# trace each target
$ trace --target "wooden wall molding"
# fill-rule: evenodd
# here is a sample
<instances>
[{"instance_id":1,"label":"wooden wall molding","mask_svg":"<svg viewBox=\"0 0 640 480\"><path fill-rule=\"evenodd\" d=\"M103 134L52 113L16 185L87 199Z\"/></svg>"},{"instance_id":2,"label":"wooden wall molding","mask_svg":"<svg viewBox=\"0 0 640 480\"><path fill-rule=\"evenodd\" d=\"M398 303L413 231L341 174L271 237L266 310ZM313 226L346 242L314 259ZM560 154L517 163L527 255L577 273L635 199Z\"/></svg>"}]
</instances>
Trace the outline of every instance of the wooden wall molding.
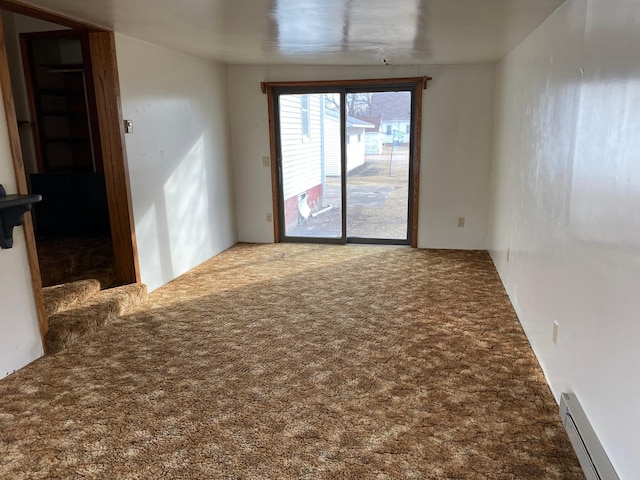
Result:
<instances>
[{"instance_id":1,"label":"wooden wall molding","mask_svg":"<svg viewBox=\"0 0 640 480\"><path fill-rule=\"evenodd\" d=\"M93 25L77 19L57 13L47 9L31 5L15 0L0 0L0 9L5 10L57 24L73 29L99 32L100 31L107 32L111 30L99 26Z\"/></svg>"},{"instance_id":2,"label":"wooden wall molding","mask_svg":"<svg viewBox=\"0 0 640 480\"><path fill-rule=\"evenodd\" d=\"M272 87L264 85L264 91L267 95L268 105L269 130L270 144L271 166L272 201L272 214L274 233L274 242L279 243L282 241L280 231L278 191L278 177L279 179L278 168L279 162L277 159L276 136L274 102L274 93Z\"/></svg>"},{"instance_id":3,"label":"wooden wall molding","mask_svg":"<svg viewBox=\"0 0 640 480\"><path fill-rule=\"evenodd\" d=\"M427 89L428 81L433 79L429 75L422 77L406 77L394 78L372 79L340 80L302 81L298 82L294 81L270 82L261 82L260 86L262 93L267 93L269 88L344 88L365 87L404 86L412 86L416 85L421 89Z\"/></svg>"},{"instance_id":4,"label":"wooden wall molding","mask_svg":"<svg viewBox=\"0 0 640 480\"><path fill-rule=\"evenodd\" d=\"M18 194L29 194L28 190L21 148L14 102L8 63L2 19L0 11L0 86L2 93L5 114ZM48 323L46 313L38 258L31 212L27 212L24 216L23 227L26 241L28 261L31 275L31 280L43 349L47 350L44 338L48 330Z\"/></svg>"},{"instance_id":5,"label":"wooden wall molding","mask_svg":"<svg viewBox=\"0 0 640 480\"><path fill-rule=\"evenodd\" d=\"M116 271L121 283L140 283L140 278L134 222L130 198L131 198L124 134L124 126L116 58L114 32L89 32L89 43L97 113L109 210L113 247L115 253Z\"/></svg>"},{"instance_id":6,"label":"wooden wall molding","mask_svg":"<svg viewBox=\"0 0 640 480\"><path fill-rule=\"evenodd\" d=\"M416 87L414 96L415 102L414 108L415 108L413 132L414 143L413 148L413 191L409 193L413 195L412 225L411 240L411 247L417 248L418 244L418 222L420 174L421 143L422 123L422 104L423 90L427 90L427 84L431 77L424 77Z\"/></svg>"}]
</instances>

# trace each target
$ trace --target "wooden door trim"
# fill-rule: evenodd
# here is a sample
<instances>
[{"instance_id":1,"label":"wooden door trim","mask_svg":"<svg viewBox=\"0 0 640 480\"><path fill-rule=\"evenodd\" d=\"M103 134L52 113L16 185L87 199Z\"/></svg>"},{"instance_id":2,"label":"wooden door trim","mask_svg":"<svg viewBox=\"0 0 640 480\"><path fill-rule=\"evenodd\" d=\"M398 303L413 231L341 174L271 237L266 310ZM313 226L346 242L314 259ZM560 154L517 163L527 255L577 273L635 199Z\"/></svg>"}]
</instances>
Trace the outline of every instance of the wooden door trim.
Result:
<instances>
[{"instance_id":1,"label":"wooden door trim","mask_svg":"<svg viewBox=\"0 0 640 480\"><path fill-rule=\"evenodd\" d=\"M13 95L9 70L1 12L0 13L0 87L2 94L6 121L17 189L18 194L29 194L28 189L21 148ZM48 324L45 307L39 263L35 240L35 235L31 216L31 212L26 212L24 216L23 228L26 242L28 262L31 275L31 281L38 320L42 346L46 353L46 344L44 338L48 330Z\"/></svg>"},{"instance_id":2,"label":"wooden door trim","mask_svg":"<svg viewBox=\"0 0 640 480\"><path fill-rule=\"evenodd\" d=\"M90 32L88 36L93 77L98 125L110 217L110 221L117 276L122 283L140 283L140 277L135 230L131 201L131 197L124 134L124 124L121 106L121 98L117 68L114 32Z\"/></svg>"},{"instance_id":3,"label":"wooden door trim","mask_svg":"<svg viewBox=\"0 0 640 480\"><path fill-rule=\"evenodd\" d=\"M261 91L266 94L269 87L274 88L343 88L366 87L373 87L377 86L381 87L392 86L415 86L426 90L428 81L433 77L400 77L398 78L366 79L344 80L297 81L265 82L261 82Z\"/></svg>"},{"instance_id":4,"label":"wooden door trim","mask_svg":"<svg viewBox=\"0 0 640 480\"><path fill-rule=\"evenodd\" d=\"M67 27L73 29L91 31L111 31L108 29L81 21L65 15L60 14L44 8L31 5L15 0L0 0L0 9L35 18Z\"/></svg>"},{"instance_id":5,"label":"wooden door trim","mask_svg":"<svg viewBox=\"0 0 640 480\"><path fill-rule=\"evenodd\" d=\"M280 243L282 240L280 232L278 190L278 167L276 141L276 134L274 104L274 92L272 86L265 86L263 92L267 94L269 118L270 156L271 154L271 175L272 197L272 215L274 234L274 243Z\"/></svg>"},{"instance_id":6,"label":"wooden door trim","mask_svg":"<svg viewBox=\"0 0 640 480\"><path fill-rule=\"evenodd\" d=\"M431 77L425 77L416 85L415 94L415 115L413 129L413 137L415 140L413 147L413 189L412 193L413 197L412 225L411 240L411 247L417 248L418 244L418 222L420 175L421 141L422 125L422 104L423 90L427 89L427 84Z\"/></svg>"}]
</instances>

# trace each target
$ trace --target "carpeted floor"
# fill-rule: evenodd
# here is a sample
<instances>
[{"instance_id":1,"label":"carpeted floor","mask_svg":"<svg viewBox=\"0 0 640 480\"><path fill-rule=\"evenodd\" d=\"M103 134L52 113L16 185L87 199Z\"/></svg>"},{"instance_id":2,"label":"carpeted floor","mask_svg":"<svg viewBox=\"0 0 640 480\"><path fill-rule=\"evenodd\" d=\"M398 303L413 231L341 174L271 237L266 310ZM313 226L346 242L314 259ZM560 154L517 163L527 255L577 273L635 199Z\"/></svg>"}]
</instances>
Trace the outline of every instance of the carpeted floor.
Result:
<instances>
[{"instance_id":1,"label":"carpeted floor","mask_svg":"<svg viewBox=\"0 0 640 480\"><path fill-rule=\"evenodd\" d=\"M118 280L115 269L113 248L110 237L38 237L37 242L37 247L42 283L43 287L52 286L79 280L94 279L98 280L103 288L108 288L118 285Z\"/></svg>"},{"instance_id":2,"label":"carpeted floor","mask_svg":"<svg viewBox=\"0 0 640 480\"><path fill-rule=\"evenodd\" d=\"M91 335L84 344L44 358L0 382L0 478L367 479L584 479L559 419L558 410L487 253L481 252L411 250L407 248L277 244L273 245L238 245L151 294L148 307Z\"/></svg>"}]
</instances>

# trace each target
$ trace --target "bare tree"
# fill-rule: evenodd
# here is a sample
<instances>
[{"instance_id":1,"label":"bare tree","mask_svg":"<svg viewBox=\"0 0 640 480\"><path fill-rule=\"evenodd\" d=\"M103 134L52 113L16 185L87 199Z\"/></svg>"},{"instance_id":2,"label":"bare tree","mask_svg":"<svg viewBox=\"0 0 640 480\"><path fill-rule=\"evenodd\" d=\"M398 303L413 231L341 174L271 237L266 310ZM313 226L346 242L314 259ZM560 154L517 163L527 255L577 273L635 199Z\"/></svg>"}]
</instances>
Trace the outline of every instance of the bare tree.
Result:
<instances>
[{"instance_id":1,"label":"bare tree","mask_svg":"<svg viewBox=\"0 0 640 480\"><path fill-rule=\"evenodd\" d=\"M346 95L346 110L347 116L356 117L370 116L371 112L371 93L354 93ZM340 111L339 98L339 94L326 94L325 96L326 108L336 111Z\"/></svg>"},{"instance_id":2,"label":"bare tree","mask_svg":"<svg viewBox=\"0 0 640 480\"><path fill-rule=\"evenodd\" d=\"M346 96L347 108L347 114L353 117L370 116L371 112L371 93L356 93L354 94L349 94Z\"/></svg>"}]
</instances>

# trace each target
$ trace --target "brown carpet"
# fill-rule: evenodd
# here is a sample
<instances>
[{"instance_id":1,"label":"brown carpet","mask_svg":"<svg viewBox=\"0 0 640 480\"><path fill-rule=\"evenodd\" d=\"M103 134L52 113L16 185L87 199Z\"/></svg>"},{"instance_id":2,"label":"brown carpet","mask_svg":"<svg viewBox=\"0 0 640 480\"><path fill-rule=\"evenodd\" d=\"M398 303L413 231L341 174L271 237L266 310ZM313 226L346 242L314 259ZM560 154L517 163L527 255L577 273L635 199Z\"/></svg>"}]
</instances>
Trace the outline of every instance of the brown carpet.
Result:
<instances>
[{"instance_id":1,"label":"brown carpet","mask_svg":"<svg viewBox=\"0 0 640 480\"><path fill-rule=\"evenodd\" d=\"M42 283L44 287L52 286L79 280L98 279L102 288L108 288L118 285L118 280L115 269L113 248L110 237L54 237L50 238L38 237L37 242L37 249Z\"/></svg>"},{"instance_id":2,"label":"brown carpet","mask_svg":"<svg viewBox=\"0 0 640 480\"><path fill-rule=\"evenodd\" d=\"M48 330L45 336L46 349L47 353L52 354L74 345L83 343L88 336L101 329L107 324L114 322L134 312L147 299L147 290L145 284L130 284L97 291L100 285L97 280L83 280L52 287L43 288L44 292L46 309L55 313L48 315Z\"/></svg>"},{"instance_id":3,"label":"brown carpet","mask_svg":"<svg viewBox=\"0 0 640 480\"><path fill-rule=\"evenodd\" d=\"M366 479L584 479L559 419L556 406L488 255L484 252L410 250L406 248L302 245L238 245L151 294L148 309L110 324L87 338L86 343L44 358L0 382L0 478Z\"/></svg>"}]
</instances>

